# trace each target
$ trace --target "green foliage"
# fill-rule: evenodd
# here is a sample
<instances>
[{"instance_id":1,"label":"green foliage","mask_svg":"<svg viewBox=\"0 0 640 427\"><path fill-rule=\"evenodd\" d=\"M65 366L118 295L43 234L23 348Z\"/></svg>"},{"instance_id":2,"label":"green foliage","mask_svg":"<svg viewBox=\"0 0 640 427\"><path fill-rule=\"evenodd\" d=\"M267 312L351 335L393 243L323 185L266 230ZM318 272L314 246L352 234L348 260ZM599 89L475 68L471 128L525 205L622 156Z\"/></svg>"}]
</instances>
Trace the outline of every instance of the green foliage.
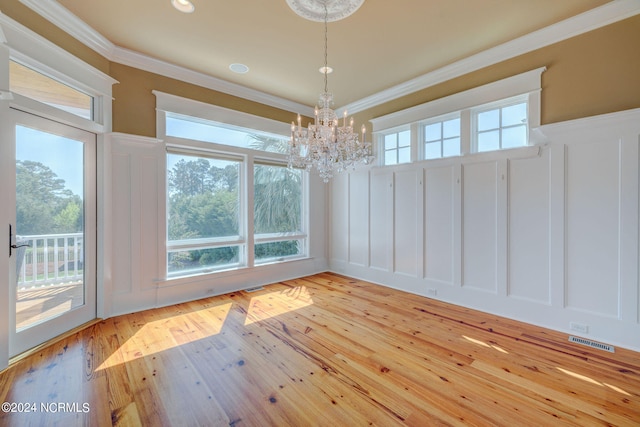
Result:
<instances>
[{"instance_id":1,"label":"green foliage","mask_svg":"<svg viewBox=\"0 0 640 427\"><path fill-rule=\"evenodd\" d=\"M17 231L22 235L27 235L61 233L73 233L82 231L83 223L83 206L82 199L65 187L65 181L57 176L49 167L39 162L25 161L16 161L16 201Z\"/></svg>"},{"instance_id":2,"label":"green foliage","mask_svg":"<svg viewBox=\"0 0 640 427\"><path fill-rule=\"evenodd\" d=\"M170 241L204 238L239 236L239 162L169 154L169 158L176 163L168 172L168 236ZM254 226L256 234L295 232L301 230L302 206L302 171L269 164L256 164L254 171ZM239 246L229 246L172 253L169 257L169 271L194 269L206 266L223 265L238 262ZM297 240L259 244L255 246L256 259L274 258L299 254L300 248ZM286 141L256 136L252 147L263 151L282 152L286 149Z\"/></svg>"},{"instance_id":3,"label":"green foliage","mask_svg":"<svg viewBox=\"0 0 640 427\"><path fill-rule=\"evenodd\" d=\"M296 240L292 240L286 241L273 242L258 244L255 247L255 259L264 259L284 257L299 254L299 242Z\"/></svg>"}]
</instances>

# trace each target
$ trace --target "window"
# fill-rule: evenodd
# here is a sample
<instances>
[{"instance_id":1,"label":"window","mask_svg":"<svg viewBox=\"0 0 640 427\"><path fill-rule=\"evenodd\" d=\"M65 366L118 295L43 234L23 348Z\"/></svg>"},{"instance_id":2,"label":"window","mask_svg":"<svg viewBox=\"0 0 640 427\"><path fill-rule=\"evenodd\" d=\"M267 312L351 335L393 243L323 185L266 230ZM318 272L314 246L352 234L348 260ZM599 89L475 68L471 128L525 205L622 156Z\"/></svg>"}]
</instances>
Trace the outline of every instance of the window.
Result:
<instances>
[{"instance_id":1,"label":"window","mask_svg":"<svg viewBox=\"0 0 640 427\"><path fill-rule=\"evenodd\" d=\"M437 121L423 125L424 146L424 159L432 159L460 155L460 117L450 119Z\"/></svg>"},{"instance_id":2,"label":"window","mask_svg":"<svg viewBox=\"0 0 640 427\"><path fill-rule=\"evenodd\" d=\"M32 69L13 61L9 61L10 73L10 90L15 93L71 113L78 116L89 120L93 120L93 97L70 87Z\"/></svg>"},{"instance_id":3,"label":"window","mask_svg":"<svg viewBox=\"0 0 640 427\"><path fill-rule=\"evenodd\" d=\"M541 87L541 75L547 68L541 67L520 74L457 93L400 111L372 119L373 130L378 139L378 152L383 154L381 164L390 165L411 161L415 158L423 160L435 159L535 145L535 133L529 132L540 125ZM411 155L413 149L418 155ZM404 132L397 129L409 129Z\"/></svg>"},{"instance_id":4,"label":"window","mask_svg":"<svg viewBox=\"0 0 640 427\"><path fill-rule=\"evenodd\" d=\"M411 133L409 129L401 131L387 134L383 136L384 144L384 165L391 165L403 163L407 163L411 161Z\"/></svg>"},{"instance_id":5,"label":"window","mask_svg":"<svg viewBox=\"0 0 640 427\"><path fill-rule=\"evenodd\" d=\"M299 169L292 169L280 164L268 163L256 159L254 166L254 231L255 235L254 256L256 264L285 259L287 257L302 255L304 249L304 234L302 230L303 198L302 183L303 171Z\"/></svg>"},{"instance_id":6,"label":"window","mask_svg":"<svg viewBox=\"0 0 640 427\"><path fill-rule=\"evenodd\" d=\"M241 237L240 204L240 187L241 159L234 159L223 156L214 156L191 155L169 152L167 156L167 229L168 239L167 270L169 276L209 270L223 269L240 265L243 261L242 252L244 242Z\"/></svg>"},{"instance_id":7,"label":"window","mask_svg":"<svg viewBox=\"0 0 640 427\"><path fill-rule=\"evenodd\" d=\"M479 109L474 112L475 134L475 147L477 152L481 152L518 147L522 147L527 145L527 102L525 101L487 109Z\"/></svg>"},{"instance_id":8,"label":"window","mask_svg":"<svg viewBox=\"0 0 640 427\"><path fill-rule=\"evenodd\" d=\"M217 107L208 109L206 105L196 104L197 109L204 117L197 117L159 110L159 134L167 145L167 242L166 265L167 277L173 278L232 269L246 268L304 258L308 255L307 185L307 171L289 168L287 158L289 125L282 123L283 135L272 131L278 127L268 122L265 130L248 128L233 122L234 115ZM262 124L260 117L253 121L244 114L241 118L246 123ZM209 119L216 113L221 113L225 123ZM191 106L190 101L184 100L184 105ZM162 98L163 94L156 92L156 96Z\"/></svg>"},{"instance_id":9,"label":"window","mask_svg":"<svg viewBox=\"0 0 640 427\"><path fill-rule=\"evenodd\" d=\"M244 148L249 148L257 150L284 154L288 152L288 139L280 135L265 132L202 119L195 117L180 115L171 113L166 115L166 135Z\"/></svg>"}]
</instances>

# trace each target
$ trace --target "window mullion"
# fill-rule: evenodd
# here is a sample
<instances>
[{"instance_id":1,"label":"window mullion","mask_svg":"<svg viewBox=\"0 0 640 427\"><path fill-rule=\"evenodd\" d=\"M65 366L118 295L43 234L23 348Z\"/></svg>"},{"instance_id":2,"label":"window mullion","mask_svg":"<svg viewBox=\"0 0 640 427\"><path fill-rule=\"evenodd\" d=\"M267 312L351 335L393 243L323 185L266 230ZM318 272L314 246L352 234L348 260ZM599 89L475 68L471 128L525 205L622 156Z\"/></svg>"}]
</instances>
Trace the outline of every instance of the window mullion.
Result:
<instances>
[{"instance_id":1,"label":"window mullion","mask_svg":"<svg viewBox=\"0 0 640 427\"><path fill-rule=\"evenodd\" d=\"M460 112L460 154L462 155L469 154L477 148L477 137L472 138L472 136L477 134L475 130L477 128L477 124L471 120L471 109L465 109Z\"/></svg>"},{"instance_id":2,"label":"window mullion","mask_svg":"<svg viewBox=\"0 0 640 427\"><path fill-rule=\"evenodd\" d=\"M243 199L245 203L246 208L241 210L244 211L244 225L247 244L245 245L247 266L253 267L255 263L255 218L254 195L254 182L255 160L252 154L247 157L247 158L244 176L246 181L242 187L245 192Z\"/></svg>"}]
</instances>

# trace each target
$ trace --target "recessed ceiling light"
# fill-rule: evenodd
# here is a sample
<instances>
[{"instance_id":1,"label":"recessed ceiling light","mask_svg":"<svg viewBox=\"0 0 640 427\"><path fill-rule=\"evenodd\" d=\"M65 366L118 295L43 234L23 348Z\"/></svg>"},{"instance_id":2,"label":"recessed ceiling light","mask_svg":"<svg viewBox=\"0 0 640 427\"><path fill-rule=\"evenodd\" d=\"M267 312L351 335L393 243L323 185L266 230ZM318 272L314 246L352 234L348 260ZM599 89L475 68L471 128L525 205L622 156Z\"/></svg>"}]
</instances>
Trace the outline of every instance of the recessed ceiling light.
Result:
<instances>
[{"instance_id":1,"label":"recessed ceiling light","mask_svg":"<svg viewBox=\"0 0 640 427\"><path fill-rule=\"evenodd\" d=\"M236 73L241 74L247 73L249 71L249 67L243 64L239 63L231 63L229 67L230 70Z\"/></svg>"},{"instance_id":2,"label":"recessed ceiling light","mask_svg":"<svg viewBox=\"0 0 640 427\"><path fill-rule=\"evenodd\" d=\"M333 72L333 69L331 67L327 66L324 66L319 68L319 72L323 74L329 74Z\"/></svg>"},{"instance_id":3,"label":"recessed ceiling light","mask_svg":"<svg viewBox=\"0 0 640 427\"><path fill-rule=\"evenodd\" d=\"M171 0L171 5L179 11L185 13L192 13L195 9L195 7L191 1L187 0Z\"/></svg>"}]
</instances>

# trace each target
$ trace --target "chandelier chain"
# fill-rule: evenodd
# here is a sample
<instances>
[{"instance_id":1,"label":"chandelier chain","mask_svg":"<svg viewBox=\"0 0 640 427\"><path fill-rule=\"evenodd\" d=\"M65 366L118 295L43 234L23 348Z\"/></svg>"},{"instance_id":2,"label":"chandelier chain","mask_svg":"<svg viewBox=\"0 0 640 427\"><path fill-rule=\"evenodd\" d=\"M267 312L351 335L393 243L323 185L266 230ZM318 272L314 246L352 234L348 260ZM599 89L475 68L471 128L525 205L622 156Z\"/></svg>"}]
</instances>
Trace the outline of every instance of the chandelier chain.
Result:
<instances>
[{"instance_id":1,"label":"chandelier chain","mask_svg":"<svg viewBox=\"0 0 640 427\"><path fill-rule=\"evenodd\" d=\"M324 78L324 93L328 92L328 81L327 83L328 77L328 11L326 1L324 1L324 13L325 11L324 18L324 66L323 70Z\"/></svg>"}]
</instances>

